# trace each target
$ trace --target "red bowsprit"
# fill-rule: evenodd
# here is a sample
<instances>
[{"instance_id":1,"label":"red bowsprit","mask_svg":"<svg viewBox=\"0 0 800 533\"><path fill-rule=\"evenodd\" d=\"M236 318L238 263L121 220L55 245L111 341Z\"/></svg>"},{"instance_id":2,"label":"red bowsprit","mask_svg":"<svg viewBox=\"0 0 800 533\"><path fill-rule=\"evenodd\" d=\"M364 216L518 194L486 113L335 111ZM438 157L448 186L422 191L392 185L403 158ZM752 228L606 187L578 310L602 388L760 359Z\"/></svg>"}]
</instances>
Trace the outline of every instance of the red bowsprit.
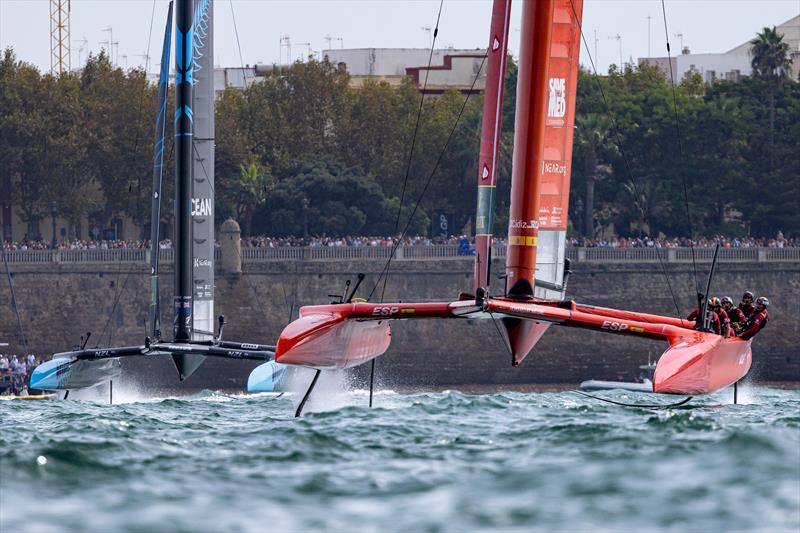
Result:
<instances>
[{"instance_id":1,"label":"red bowsprit","mask_svg":"<svg viewBox=\"0 0 800 533\"><path fill-rule=\"evenodd\" d=\"M734 384L744 377L748 372L752 362L751 341L737 338L725 338L714 334L697 332L693 339L676 339L660 358L655 369L653 386L656 393L688 394L707 394Z\"/></svg>"}]
</instances>

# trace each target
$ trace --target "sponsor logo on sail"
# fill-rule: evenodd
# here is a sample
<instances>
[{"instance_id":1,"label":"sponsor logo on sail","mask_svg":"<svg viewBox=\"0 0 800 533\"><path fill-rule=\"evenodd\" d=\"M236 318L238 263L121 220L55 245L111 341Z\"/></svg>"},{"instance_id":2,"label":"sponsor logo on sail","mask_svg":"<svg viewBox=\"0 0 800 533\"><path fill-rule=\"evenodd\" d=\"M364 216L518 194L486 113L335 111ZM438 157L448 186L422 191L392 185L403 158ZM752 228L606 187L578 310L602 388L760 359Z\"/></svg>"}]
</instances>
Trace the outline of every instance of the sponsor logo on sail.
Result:
<instances>
[{"instance_id":1,"label":"sponsor logo on sail","mask_svg":"<svg viewBox=\"0 0 800 533\"><path fill-rule=\"evenodd\" d=\"M209 259L194 258L194 266L195 268L200 267L211 267L213 262Z\"/></svg>"},{"instance_id":2,"label":"sponsor logo on sail","mask_svg":"<svg viewBox=\"0 0 800 533\"><path fill-rule=\"evenodd\" d=\"M210 198L192 198L191 202L192 204L191 212L191 216L212 216L212 204Z\"/></svg>"},{"instance_id":3,"label":"sponsor logo on sail","mask_svg":"<svg viewBox=\"0 0 800 533\"><path fill-rule=\"evenodd\" d=\"M542 161L542 174L559 174L566 177L567 171L567 167L565 162L561 161Z\"/></svg>"},{"instance_id":4,"label":"sponsor logo on sail","mask_svg":"<svg viewBox=\"0 0 800 533\"><path fill-rule=\"evenodd\" d=\"M548 119L557 119L555 120L548 120L548 125L563 125L563 119L566 113L566 82L565 78L549 78L549 85Z\"/></svg>"},{"instance_id":5,"label":"sponsor logo on sail","mask_svg":"<svg viewBox=\"0 0 800 533\"><path fill-rule=\"evenodd\" d=\"M532 219L530 220L523 220L511 219L509 227L513 229L535 229L539 227L538 221Z\"/></svg>"}]
</instances>

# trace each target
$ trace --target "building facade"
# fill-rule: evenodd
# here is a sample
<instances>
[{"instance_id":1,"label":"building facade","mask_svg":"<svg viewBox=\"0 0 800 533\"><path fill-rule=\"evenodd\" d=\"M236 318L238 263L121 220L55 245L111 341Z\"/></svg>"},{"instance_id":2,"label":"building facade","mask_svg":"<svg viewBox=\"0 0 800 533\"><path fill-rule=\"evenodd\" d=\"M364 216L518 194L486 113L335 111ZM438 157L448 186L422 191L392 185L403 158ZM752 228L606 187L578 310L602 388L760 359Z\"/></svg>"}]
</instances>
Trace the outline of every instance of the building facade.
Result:
<instances>
[{"instance_id":1,"label":"building facade","mask_svg":"<svg viewBox=\"0 0 800 533\"><path fill-rule=\"evenodd\" d=\"M639 58L639 64L645 63L658 68L670 79L670 61L671 59L676 84L695 74L699 74L706 83L712 83L717 80L738 81L742 76L748 76L752 74L750 47L750 39L723 53L707 53L695 54L691 53L688 47L684 47L681 54L671 58L663 57ZM776 31L783 36L783 41L789 45L789 56L792 61L791 78L797 80L800 72L800 15L776 26Z\"/></svg>"},{"instance_id":2,"label":"building facade","mask_svg":"<svg viewBox=\"0 0 800 533\"><path fill-rule=\"evenodd\" d=\"M432 50L425 48L358 48L354 49L330 49L322 51L322 57L337 65L344 65L351 78L350 86L358 88L371 79L398 85L409 79L427 94L439 94L449 89L455 89L464 93L482 91L485 85L485 50L443 49ZM215 90L219 92L231 87L241 89L274 71L288 67L277 65L246 65L242 67L219 67L215 69Z\"/></svg>"}]
</instances>

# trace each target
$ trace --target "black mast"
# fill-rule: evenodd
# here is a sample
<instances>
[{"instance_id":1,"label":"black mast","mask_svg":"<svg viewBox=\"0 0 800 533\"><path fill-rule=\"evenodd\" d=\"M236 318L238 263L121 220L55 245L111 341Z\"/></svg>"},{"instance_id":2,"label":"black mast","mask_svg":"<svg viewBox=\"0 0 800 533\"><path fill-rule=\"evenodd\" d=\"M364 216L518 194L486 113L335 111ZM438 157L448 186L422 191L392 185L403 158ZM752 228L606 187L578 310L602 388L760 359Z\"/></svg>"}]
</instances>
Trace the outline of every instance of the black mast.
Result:
<instances>
[{"instance_id":1,"label":"black mast","mask_svg":"<svg viewBox=\"0 0 800 533\"><path fill-rule=\"evenodd\" d=\"M176 165L175 206L175 244L174 341L178 343L187 343L191 340L192 316L191 208L192 137L193 133L192 106L193 60L193 0L177 0L176 11L176 84L175 143Z\"/></svg>"}]
</instances>

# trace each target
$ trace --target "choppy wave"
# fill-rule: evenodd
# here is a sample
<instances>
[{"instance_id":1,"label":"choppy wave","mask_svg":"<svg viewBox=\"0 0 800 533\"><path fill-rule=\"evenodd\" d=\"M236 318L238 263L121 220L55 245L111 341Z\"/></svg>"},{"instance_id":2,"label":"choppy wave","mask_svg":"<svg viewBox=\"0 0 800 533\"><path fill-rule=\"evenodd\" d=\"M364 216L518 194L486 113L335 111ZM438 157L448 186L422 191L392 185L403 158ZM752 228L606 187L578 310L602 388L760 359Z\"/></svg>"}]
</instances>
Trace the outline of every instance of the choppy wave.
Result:
<instances>
[{"instance_id":1,"label":"choppy wave","mask_svg":"<svg viewBox=\"0 0 800 533\"><path fill-rule=\"evenodd\" d=\"M449 531L515 529L524 530L799 530L800 521L800 392L753 388L748 391L749 404L657 411L604 404L570 393L503 393L474 395L457 392L405 394L385 392L375 395L376 407L369 410L365 392L338 392L330 404L318 397L311 412L299 419L291 418L298 396L234 395L205 391L188 397L159 398L112 405L90 402L0 402L0 531L157 531L415 530ZM608 396L623 401L653 401L632 393L612 392ZM730 402L727 391L698 402L707 405Z\"/></svg>"}]
</instances>

